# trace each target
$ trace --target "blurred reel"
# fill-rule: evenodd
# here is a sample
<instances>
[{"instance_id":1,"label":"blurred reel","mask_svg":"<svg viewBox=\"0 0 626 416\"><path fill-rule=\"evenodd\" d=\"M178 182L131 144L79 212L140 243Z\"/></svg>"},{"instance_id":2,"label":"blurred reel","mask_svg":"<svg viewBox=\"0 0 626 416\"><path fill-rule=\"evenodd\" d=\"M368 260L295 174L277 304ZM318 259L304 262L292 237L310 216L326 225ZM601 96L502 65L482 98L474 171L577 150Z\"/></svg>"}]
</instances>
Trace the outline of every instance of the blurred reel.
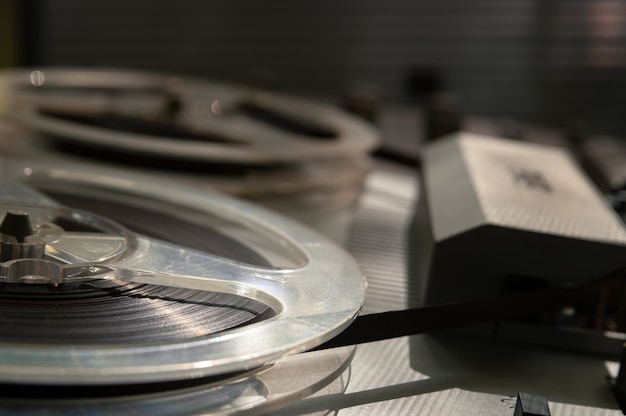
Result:
<instances>
[{"instance_id":1,"label":"blurred reel","mask_svg":"<svg viewBox=\"0 0 626 416\"><path fill-rule=\"evenodd\" d=\"M0 106L6 122L0 142L0 153L6 156L23 156L56 159L61 163L81 160L97 165L118 167L122 164L128 169L175 179L202 189L218 190L249 199L303 222L339 242L343 242L348 227L351 208L358 199L369 168L368 152L378 145L377 131L368 124L332 107L278 94L224 84L150 73L114 70L46 69L42 71L17 70L0 72L0 89L5 101ZM12 131L6 126L21 126Z\"/></svg>"},{"instance_id":2,"label":"blurred reel","mask_svg":"<svg viewBox=\"0 0 626 416\"><path fill-rule=\"evenodd\" d=\"M5 98L4 111L14 119L73 144L124 153L182 161L261 165L307 161L322 158L353 157L367 153L379 144L376 131L366 123L331 107L284 95L231 85L150 73L126 71L53 68L33 71L25 70L5 71L0 74L0 81Z\"/></svg>"}]
</instances>

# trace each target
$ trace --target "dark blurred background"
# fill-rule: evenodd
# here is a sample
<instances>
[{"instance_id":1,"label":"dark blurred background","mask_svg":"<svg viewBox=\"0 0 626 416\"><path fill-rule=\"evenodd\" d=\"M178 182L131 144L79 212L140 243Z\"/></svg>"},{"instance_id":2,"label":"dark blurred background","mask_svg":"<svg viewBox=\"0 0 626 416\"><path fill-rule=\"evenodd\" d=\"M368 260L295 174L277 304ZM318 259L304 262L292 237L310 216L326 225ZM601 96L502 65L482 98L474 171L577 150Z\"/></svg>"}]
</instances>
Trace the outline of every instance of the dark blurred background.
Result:
<instances>
[{"instance_id":1,"label":"dark blurred background","mask_svg":"<svg viewBox=\"0 0 626 416\"><path fill-rule=\"evenodd\" d=\"M626 2L615 0L342 0L291 1L287 0L133 0L82 1L78 0L0 0L0 31L3 41L0 62L1 66L93 66L150 69L272 87L297 94L336 97L356 82L374 86L386 102L415 103L423 93L439 89L457 94L467 113L565 127L574 120L585 120L595 132L626 135L624 116L626 97Z\"/></svg>"}]
</instances>

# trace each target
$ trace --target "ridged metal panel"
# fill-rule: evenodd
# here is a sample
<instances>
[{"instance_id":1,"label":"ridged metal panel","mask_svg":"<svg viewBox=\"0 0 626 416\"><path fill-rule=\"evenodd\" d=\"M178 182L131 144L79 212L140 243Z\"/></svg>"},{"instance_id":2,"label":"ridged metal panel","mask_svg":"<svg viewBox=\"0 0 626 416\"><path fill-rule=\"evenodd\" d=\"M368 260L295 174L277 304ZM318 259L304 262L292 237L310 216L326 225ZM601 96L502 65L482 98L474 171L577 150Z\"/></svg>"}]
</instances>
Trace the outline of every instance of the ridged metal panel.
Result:
<instances>
[{"instance_id":1,"label":"ridged metal panel","mask_svg":"<svg viewBox=\"0 0 626 416\"><path fill-rule=\"evenodd\" d=\"M369 177L359 205L355 213L347 243L347 250L354 256L368 280L368 288L363 313L371 313L387 311L393 305L392 309L403 309L409 306L411 293L407 277L407 235L417 197L417 174L409 169L404 170L396 167L395 171L376 171ZM379 165L384 169L385 165Z\"/></svg>"},{"instance_id":2,"label":"ridged metal panel","mask_svg":"<svg viewBox=\"0 0 626 416\"><path fill-rule=\"evenodd\" d=\"M501 0L445 1L426 0L422 1L398 0L382 2L370 0L292 2L285 0L254 1L246 0L220 1L181 0L174 2L140 0L132 1L85 2L76 0L41 0L40 62L45 64L117 66L164 70L228 80L276 85L287 90L308 93L338 95L352 82L361 81L380 85L387 99L407 99L406 80L412 67L439 67L450 90L460 95L465 108L476 114L503 116L562 124L573 118L588 118L596 121L593 127L624 131L620 121L626 78L623 69L626 62L626 6L618 0L532 1Z\"/></svg>"}]
</instances>

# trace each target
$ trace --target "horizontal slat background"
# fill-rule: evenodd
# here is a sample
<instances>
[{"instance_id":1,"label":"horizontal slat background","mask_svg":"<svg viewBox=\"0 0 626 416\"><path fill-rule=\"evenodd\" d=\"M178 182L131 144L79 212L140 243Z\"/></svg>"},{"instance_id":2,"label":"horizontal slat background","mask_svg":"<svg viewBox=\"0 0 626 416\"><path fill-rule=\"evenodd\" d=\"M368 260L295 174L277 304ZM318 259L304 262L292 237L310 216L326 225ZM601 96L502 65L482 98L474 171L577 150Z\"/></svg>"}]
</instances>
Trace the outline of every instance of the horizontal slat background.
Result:
<instances>
[{"instance_id":1,"label":"horizontal slat background","mask_svg":"<svg viewBox=\"0 0 626 416\"><path fill-rule=\"evenodd\" d=\"M562 126L573 119L583 118L591 121L595 130L626 133L623 117L626 92L626 2L618 0L411 0L325 0L307 1L269 0L189 0L165 1L149 0L90 2L75 0L31 0L31 7L38 7L37 42L32 62L53 65L92 65L164 70L232 81L270 84L291 92L337 96L355 81L379 85L387 100L406 101L411 98L406 86L412 68L437 68L445 80L446 89L459 95L464 108L475 114L514 118Z\"/></svg>"}]
</instances>

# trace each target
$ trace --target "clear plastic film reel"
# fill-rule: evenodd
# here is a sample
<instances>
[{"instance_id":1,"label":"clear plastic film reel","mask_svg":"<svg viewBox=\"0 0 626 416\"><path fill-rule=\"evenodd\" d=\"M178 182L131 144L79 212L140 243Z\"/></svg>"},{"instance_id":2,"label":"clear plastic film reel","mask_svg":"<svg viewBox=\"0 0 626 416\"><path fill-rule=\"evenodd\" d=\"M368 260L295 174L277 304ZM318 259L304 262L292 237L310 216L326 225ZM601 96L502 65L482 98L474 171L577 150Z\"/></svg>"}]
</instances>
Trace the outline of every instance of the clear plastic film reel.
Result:
<instances>
[{"instance_id":1,"label":"clear plastic film reel","mask_svg":"<svg viewBox=\"0 0 626 416\"><path fill-rule=\"evenodd\" d=\"M0 279L5 289L20 285L58 286L86 281L110 281L196 291L229 294L253 300L270 308L274 312L269 318L204 336L126 344L63 343L63 339L45 345L35 342L0 342L0 381L5 383L71 385L89 384L104 385L160 382L221 375L258 368L288 355L308 350L326 341L350 324L360 309L365 295L365 281L354 260L331 242L304 227L254 206L218 195L198 192L140 176L115 176L107 172L77 170L30 165L22 161L2 160L2 215L9 211L27 213L32 223L33 234L22 238L24 244L45 244L45 253L41 259L9 259L4 261ZM183 216L199 227L217 225L225 233L259 251L269 264L261 265L206 253L135 233L100 216L60 205L47 194L58 191L100 198L102 205L120 200L161 211L173 217ZM77 225L69 231L63 229L64 222L54 218L69 219ZM48 282L45 274L47 264L56 265ZM30 265L22 270L14 264L25 261ZM20 244L9 235L2 238L13 244Z\"/></svg>"}]
</instances>

